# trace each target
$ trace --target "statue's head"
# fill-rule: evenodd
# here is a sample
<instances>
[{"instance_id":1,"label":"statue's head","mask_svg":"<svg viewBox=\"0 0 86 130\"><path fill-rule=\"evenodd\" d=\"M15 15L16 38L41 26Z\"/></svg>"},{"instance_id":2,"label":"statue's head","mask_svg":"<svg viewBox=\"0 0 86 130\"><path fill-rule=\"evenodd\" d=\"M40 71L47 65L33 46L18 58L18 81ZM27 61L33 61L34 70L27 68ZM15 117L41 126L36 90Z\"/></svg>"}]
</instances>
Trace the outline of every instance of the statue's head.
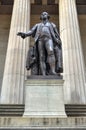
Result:
<instances>
[{"instance_id":1,"label":"statue's head","mask_svg":"<svg viewBox=\"0 0 86 130\"><path fill-rule=\"evenodd\" d=\"M50 19L50 15L46 12L42 12L41 17L40 15L40 20Z\"/></svg>"}]
</instances>

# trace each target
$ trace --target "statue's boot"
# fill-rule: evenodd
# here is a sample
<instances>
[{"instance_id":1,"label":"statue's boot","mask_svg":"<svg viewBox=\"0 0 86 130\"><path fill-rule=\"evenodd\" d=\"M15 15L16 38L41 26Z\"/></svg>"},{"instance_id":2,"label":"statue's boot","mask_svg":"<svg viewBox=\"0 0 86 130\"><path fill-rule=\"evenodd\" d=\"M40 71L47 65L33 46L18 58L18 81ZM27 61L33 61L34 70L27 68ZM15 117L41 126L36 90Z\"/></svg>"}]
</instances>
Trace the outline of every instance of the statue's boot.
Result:
<instances>
[{"instance_id":1,"label":"statue's boot","mask_svg":"<svg viewBox=\"0 0 86 130\"><path fill-rule=\"evenodd\" d=\"M54 71L55 69L55 68L54 66L51 70L50 74L52 75L56 75L58 74Z\"/></svg>"},{"instance_id":2,"label":"statue's boot","mask_svg":"<svg viewBox=\"0 0 86 130\"><path fill-rule=\"evenodd\" d=\"M50 75L57 75L57 73L55 72L51 72Z\"/></svg>"}]
</instances>

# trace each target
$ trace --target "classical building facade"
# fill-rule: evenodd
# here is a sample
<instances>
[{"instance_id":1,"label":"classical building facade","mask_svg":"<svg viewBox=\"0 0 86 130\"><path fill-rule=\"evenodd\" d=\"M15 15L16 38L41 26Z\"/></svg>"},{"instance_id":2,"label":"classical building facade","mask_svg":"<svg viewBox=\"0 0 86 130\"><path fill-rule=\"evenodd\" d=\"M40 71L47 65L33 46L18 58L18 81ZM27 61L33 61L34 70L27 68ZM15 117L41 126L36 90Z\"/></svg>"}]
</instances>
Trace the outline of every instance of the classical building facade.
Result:
<instances>
[{"instance_id":1,"label":"classical building facade","mask_svg":"<svg viewBox=\"0 0 86 130\"><path fill-rule=\"evenodd\" d=\"M78 105L83 106L83 104L85 108L86 100L86 1L84 0L13 0L0 0L0 104L6 105L10 104L11 105L23 105L24 107L25 101L24 89L25 87L25 80L27 79L27 75L30 75L30 72L27 72L25 68L25 64L28 48L34 44L34 43L33 39L29 38L23 40L16 36L17 32L21 31L26 32L35 24L39 22L40 22L40 15L43 11L47 11L51 16L50 20L54 22L56 24L59 31L62 42L63 56L63 66L64 70L63 74L64 84L63 90L64 94L64 104L69 106L74 105Z\"/></svg>"}]
</instances>

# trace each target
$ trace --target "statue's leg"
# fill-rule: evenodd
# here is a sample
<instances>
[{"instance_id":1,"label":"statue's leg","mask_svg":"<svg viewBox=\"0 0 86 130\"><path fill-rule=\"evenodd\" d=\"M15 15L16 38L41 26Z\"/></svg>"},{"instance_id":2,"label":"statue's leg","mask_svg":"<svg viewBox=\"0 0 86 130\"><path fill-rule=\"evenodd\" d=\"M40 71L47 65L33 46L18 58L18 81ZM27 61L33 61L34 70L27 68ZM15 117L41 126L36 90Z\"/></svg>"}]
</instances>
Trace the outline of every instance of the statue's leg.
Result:
<instances>
[{"instance_id":1,"label":"statue's leg","mask_svg":"<svg viewBox=\"0 0 86 130\"><path fill-rule=\"evenodd\" d=\"M45 61L44 48L43 42L41 40L38 42L38 46L39 56L40 67L42 75L46 75L46 68Z\"/></svg>"},{"instance_id":2,"label":"statue's leg","mask_svg":"<svg viewBox=\"0 0 86 130\"><path fill-rule=\"evenodd\" d=\"M55 69L55 58L53 46L53 42L50 38L48 41L47 39L45 46L47 51L48 57L48 62L50 66L51 74L55 74L54 75L56 74Z\"/></svg>"}]
</instances>

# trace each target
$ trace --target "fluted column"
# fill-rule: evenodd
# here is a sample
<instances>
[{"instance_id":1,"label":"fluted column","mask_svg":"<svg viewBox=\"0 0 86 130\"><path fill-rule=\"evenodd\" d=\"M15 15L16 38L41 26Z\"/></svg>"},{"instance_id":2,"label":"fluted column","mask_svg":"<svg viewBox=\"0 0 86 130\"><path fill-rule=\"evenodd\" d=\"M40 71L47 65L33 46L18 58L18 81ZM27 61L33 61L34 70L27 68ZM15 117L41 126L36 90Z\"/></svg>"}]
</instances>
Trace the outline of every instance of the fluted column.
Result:
<instances>
[{"instance_id":1,"label":"fluted column","mask_svg":"<svg viewBox=\"0 0 86 130\"><path fill-rule=\"evenodd\" d=\"M86 103L86 98L85 81L85 77L84 64L82 48L81 44L80 31L79 26L77 13L76 6L76 0L59 0L59 17L60 23L60 33L63 45L63 60L64 72L64 76L65 82L64 87L65 103Z\"/></svg>"},{"instance_id":2,"label":"fluted column","mask_svg":"<svg viewBox=\"0 0 86 130\"><path fill-rule=\"evenodd\" d=\"M6 104L22 104L23 102L24 85L25 73L25 64L26 56L28 45L28 38L24 40L23 40L15 34L19 31L27 32L25 31L29 30L30 22L30 0L14 0L14 4L12 16L10 31L8 45L6 57L6 60L4 72L3 81L1 95L1 103Z\"/></svg>"}]
</instances>

